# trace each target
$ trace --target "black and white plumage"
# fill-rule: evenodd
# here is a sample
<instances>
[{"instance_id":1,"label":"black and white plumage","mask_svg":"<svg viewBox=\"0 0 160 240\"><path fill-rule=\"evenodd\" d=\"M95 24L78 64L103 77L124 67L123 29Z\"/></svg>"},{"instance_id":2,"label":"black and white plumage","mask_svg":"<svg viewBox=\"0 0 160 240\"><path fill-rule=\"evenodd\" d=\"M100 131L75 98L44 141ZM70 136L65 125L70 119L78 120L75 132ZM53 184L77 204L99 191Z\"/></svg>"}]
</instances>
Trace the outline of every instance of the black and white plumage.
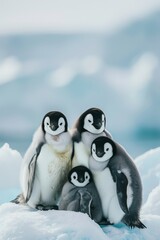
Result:
<instances>
[{"instance_id":1,"label":"black and white plumage","mask_svg":"<svg viewBox=\"0 0 160 240\"><path fill-rule=\"evenodd\" d=\"M97 223L101 222L102 218L102 208L100 199L97 190L93 181L92 175L89 169L84 166L78 166L71 169L71 170L68 175L68 180L65 184L63 188L61 197L59 205L59 210L67 210L86 213Z\"/></svg>"},{"instance_id":2,"label":"black and white plumage","mask_svg":"<svg viewBox=\"0 0 160 240\"><path fill-rule=\"evenodd\" d=\"M105 137L99 137L93 141L91 148L91 156L89 160L89 167L92 172L94 178L95 184L99 193L101 199L103 212L105 218L112 223L117 223L120 221L131 227L145 228L145 226L139 219L139 214L142 202L142 186L140 176L136 167L132 159L124 149L123 147L114 141L109 138Z\"/></svg>"},{"instance_id":3,"label":"black and white plumage","mask_svg":"<svg viewBox=\"0 0 160 240\"><path fill-rule=\"evenodd\" d=\"M100 136L106 136L110 138L111 138L111 136L109 132L105 130L106 126L106 117L104 113L101 109L97 108L90 108L81 115L77 120L74 126L71 131L72 131L72 137L74 145L74 152L72 162L72 166L84 165L84 166L88 167L88 158L90 154L90 150L91 144L95 138L99 137Z\"/></svg>"},{"instance_id":4,"label":"black and white plumage","mask_svg":"<svg viewBox=\"0 0 160 240\"><path fill-rule=\"evenodd\" d=\"M20 181L22 189L23 198L20 196L23 201L27 203L30 207L40 209L46 209L56 205L60 195L63 186L67 179L68 173L71 168L72 142L70 134L68 131L68 125L67 120L63 113L57 111L53 111L46 114L43 119L41 125L36 132L33 137L32 142L25 155L23 160L21 172Z\"/></svg>"}]
</instances>

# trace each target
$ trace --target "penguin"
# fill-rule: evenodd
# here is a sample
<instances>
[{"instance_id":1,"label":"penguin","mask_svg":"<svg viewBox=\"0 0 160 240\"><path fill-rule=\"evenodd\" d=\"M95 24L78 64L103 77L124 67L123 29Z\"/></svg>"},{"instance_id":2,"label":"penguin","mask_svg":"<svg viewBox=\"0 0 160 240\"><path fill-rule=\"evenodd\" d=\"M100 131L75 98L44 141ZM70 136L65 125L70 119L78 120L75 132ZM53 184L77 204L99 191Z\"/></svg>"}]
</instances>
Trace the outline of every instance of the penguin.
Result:
<instances>
[{"instance_id":1,"label":"penguin","mask_svg":"<svg viewBox=\"0 0 160 240\"><path fill-rule=\"evenodd\" d=\"M142 203L142 185L140 176L138 171L132 159L126 151L122 146L106 136L102 136L97 138L92 142L91 149L91 155L89 159L89 168L92 172L95 183L101 199L103 214L106 219L112 224L115 224L121 221L128 226L132 228L136 227L141 228L147 228L140 220L139 215Z\"/></svg>"},{"instance_id":2,"label":"penguin","mask_svg":"<svg viewBox=\"0 0 160 240\"><path fill-rule=\"evenodd\" d=\"M98 223L101 222L102 218L102 208L100 199L97 190L93 181L93 179L92 174L90 170L84 166L78 166L71 169L68 175L68 180L63 187L62 193L59 204L59 210L67 210L85 213L87 213L91 219Z\"/></svg>"},{"instance_id":3,"label":"penguin","mask_svg":"<svg viewBox=\"0 0 160 240\"><path fill-rule=\"evenodd\" d=\"M31 207L37 209L43 210L47 210L53 208L57 209L57 205L60 195L63 186L67 179L68 173L71 168L71 158L73 146L71 136L68 130L68 125L67 120L64 114L60 112L56 111L52 111L47 113L44 117L40 126L33 136L33 140L31 144L24 157L21 170L20 179L21 186L22 190L22 194L15 199L15 203L25 202Z\"/></svg>"},{"instance_id":4,"label":"penguin","mask_svg":"<svg viewBox=\"0 0 160 240\"><path fill-rule=\"evenodd\" d=\"M112 138L111 134L105 129L106 125L106 117L104 113L101 109L97 108L91 108L87 110L79 117L71 130L71 132L73 143L74 149L72 157L72 167L78 166L79 165L83 165L87 167L88 167L88 159L90 154L90 150L91 144L95 138L99 137L100 136L108 136L106 137Z\"/></svg>"}]
</instances>

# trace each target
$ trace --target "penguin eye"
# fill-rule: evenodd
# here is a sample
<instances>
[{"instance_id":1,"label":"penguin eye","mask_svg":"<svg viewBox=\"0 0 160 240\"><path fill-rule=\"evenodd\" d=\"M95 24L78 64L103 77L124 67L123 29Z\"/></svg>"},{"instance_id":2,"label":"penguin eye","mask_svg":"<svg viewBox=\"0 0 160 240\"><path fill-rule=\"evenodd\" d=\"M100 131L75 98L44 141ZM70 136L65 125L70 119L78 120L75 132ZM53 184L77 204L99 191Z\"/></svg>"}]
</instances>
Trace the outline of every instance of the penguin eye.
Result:
<instances>
[{"instance_id":1,"label":"penguin eye","mask_svg":"<svg viewBox=\"0 0 160 240\"><path fill-rule=\"evenodd\" d=\"M46 124L49 125L49 123Z\"/></svg>"},{"instance_id":2,"label":"penguin eye","mask_svg":"<svg viewBox=\"0 0 160 240\"><path fill-rule=\"evenodd\" d=\"M90 119L87 121L91 123L91 120Z\"/></svg>"},{"instance_id":3,"label":"penguin eye","mask_svg":"<svg viewBox=\"0 0 160 240\"><path fill-rule=\"evenodd\" d=\"M76 180L77 178L77 174L78 173L74 172L71 177L72 179Z\"/></svg>"},{"instance_id":4,"label":"penguin eye","mask_svg":"<svg viewBox=\"0 0 160 240\"><path fill-rule=\"evenodd\" d=\"M92 152L96 152L96 147L95 143L93 143L92 148Z\"/></svg>"},{"instance_id":5,"label":"penguin eye","mask_svg":"<svg viewBox=\"0 0 160 240\"><path fill-rule=\"evenodd\" d=\"M85 179L89 179L90 177L88 173L89 172L85 172Z\"/></svg>"},{"instance_id":6,"label":"penguin eye","mask_svg":"<svg viewBox=\"0 0 160 240\"><path fill-rule=\"evenodd\" d=\"M104 146L104 151L109 155L113 156L113 149L111 144L107 142L106 142Z\"/></svg>"},{"instance_id":7,"label":"penguin eye","mask_svg":"<svg viewBox=\"0 0 160 240\"><path fill-rule=\"evenodd\" d=\"M61 117L58 122L58 126L65 126L65 122L64 118Z\"/></svg>"}]
</instances>

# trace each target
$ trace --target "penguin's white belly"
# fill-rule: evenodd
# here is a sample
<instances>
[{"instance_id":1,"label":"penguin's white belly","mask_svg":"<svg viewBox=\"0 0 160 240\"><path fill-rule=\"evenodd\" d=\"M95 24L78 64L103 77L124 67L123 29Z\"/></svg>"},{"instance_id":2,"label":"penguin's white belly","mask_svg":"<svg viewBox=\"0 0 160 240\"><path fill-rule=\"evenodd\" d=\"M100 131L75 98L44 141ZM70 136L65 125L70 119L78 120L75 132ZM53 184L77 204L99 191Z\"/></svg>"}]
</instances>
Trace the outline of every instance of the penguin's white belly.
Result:
<instances>
[{"instance_id":1,"label":"penguin's white belly","mask_svg":"<svg viewBox=\"0 0 160 240\"><path fill-rule=\"evenodd\" d=\"M97 189L101 200L103 213L105 218L109 220L112 223L118 223L122 218L124 214L120 207L117 195L116 186L115 182L114 182L111 174L109 169L107 167L106 169L100 172L98 172L94 173L94 178Z\"/></svg>"},{"instance_id":2,"label":"penguin's white belly","mask_svg":"<svg viewBox=\"0 0 160 240\"><path fill-rule=\"evenodd\" d=\"M69 169L69 165L70 159L68 154L55 154L55 153L51 146L47 144L45 144L42 148L37 160L37 164L35 177L36 177L39 183L40 191L40 199L41 203L48 204L52 204L56 203L57 199L58 199L59 195L67 176Z\"/></svg>"}]
</instances>

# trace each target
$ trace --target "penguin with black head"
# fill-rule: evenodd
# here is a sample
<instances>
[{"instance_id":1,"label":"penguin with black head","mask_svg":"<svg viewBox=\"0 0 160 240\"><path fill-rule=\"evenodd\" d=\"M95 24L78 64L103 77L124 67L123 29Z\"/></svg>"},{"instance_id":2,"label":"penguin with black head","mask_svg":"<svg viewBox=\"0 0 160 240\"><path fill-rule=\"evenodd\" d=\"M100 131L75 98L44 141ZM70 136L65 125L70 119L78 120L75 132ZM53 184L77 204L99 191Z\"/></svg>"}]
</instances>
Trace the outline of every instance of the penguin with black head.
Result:
<instances>
[{"instance_id":1,"label":"penguin with black head","mask_svg":"<svg viewBox=\"0 0 160 240\"><path fill-rule=\"evenodd\" d=\"M109 222L113 224L117 223L121 221L130 227L147 228L140 220L139 215L142 203L142 185L140 176L138 171L132 159L122 146L111 139L105 136L101 136L94 140L91 146L91 155L89 159L89 168L92 172L95 183L101 199L102 207L104 216Z\"/></svg>"},{"instance_id":2,"label":"penguin with black head","mask_svg":"<svg viewBox=\"0 0 160 240\"><path fill-rule=\"evenodd\" d=\"M58 111L53 111L47 113L44 117L40 126L33 136L33 140L24 157L22 165L21 172L20 181L22 190L22 194L16 198L14 202L19 203L23 202L27 203L30 207L42 210L45 210L56 207L59 199L62 188L67 179L68 173L71 168L72 141L70 133L68 131L68 125L67 120L64 114Z\"/></svg>"},{"instance_id":3,"label":"penguin with black head","mask_svg":"<svg viewBox=\"0 0 160 240\"><path fill-rule=\"evenodd\" d=\"M100 136L106 136L110 138L111 138L111 134L106 130L106 117L104 113L101 109L97 108L90 108L82 114L81 115L77 120L74 126L71 130L72 137L74 146L74 150L72 158L72 166L84 165L84 166L88 167L88 158L90 154L90 150L91 144L95 138L99 137Z\"/></svg>"}]
</instances>

